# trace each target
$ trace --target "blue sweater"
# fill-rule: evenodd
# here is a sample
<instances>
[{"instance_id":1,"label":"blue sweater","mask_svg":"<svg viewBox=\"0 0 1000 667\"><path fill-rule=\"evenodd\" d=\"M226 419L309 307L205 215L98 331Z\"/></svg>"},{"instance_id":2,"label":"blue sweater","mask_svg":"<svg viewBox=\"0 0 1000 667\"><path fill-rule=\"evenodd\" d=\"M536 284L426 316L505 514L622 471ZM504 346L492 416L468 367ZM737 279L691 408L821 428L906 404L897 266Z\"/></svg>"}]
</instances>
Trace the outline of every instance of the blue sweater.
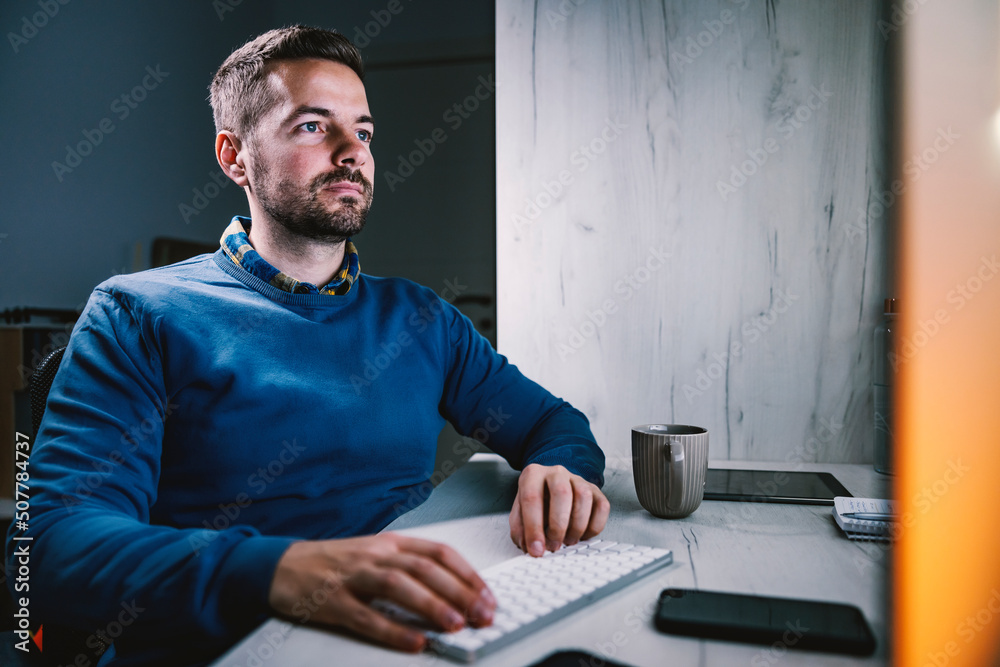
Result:
<instances>
[{"instance_id":1,"label":"blue sweater","mask_svg":"<svg viewBox=\"0 0 1000 667\"><path fill-rule=\"evenodd\" d=\"M462 433L481 440L519 469L530 463L561 464L600 486L604 461L584 415L529 380L493 350L463 315L428 289L406 280L363 275L345 296L290 294L264 283L219 252L163 268L109 280L97 287L75 328L50 394L46 413L31 459L31 557L30 604L34 618L91 631L105 628L128 609L129 624L115 642L116 664L195 663L214 657L268 615L267 594L277 561L293 540L345 537L376 532L426 497L439 432L447 418Z\"/></svg>"}]
</instances>

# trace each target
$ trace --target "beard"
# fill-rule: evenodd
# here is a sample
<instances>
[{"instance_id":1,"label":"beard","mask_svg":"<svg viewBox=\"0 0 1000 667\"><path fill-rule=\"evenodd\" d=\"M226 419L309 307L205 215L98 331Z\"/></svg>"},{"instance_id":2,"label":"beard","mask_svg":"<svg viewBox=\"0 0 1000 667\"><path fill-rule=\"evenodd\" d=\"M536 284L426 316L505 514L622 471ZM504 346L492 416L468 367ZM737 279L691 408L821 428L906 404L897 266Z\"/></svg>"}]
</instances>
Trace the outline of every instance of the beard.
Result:
<instances>
[{"instance_id":1,"label":"beard","mask_svg":"<svg viewBox=\"0 0 1000 667\"><path fill-rule=\"evenodd\" d=\"M275 180L264 160L254 159L257 169L255 193L258 201L264 212L287 232L288 237L337 244L361 232L364 227L373 197L373 185L360 171L341 166L315 177L305 189L291 180ZM341 181L359 184L363 190L360 196L343 196L338 198L336 208L331 208L332 203L323 201L324 197L329 199L331 195L322 193L324 187Z\"/></svg>"}]
</instances>

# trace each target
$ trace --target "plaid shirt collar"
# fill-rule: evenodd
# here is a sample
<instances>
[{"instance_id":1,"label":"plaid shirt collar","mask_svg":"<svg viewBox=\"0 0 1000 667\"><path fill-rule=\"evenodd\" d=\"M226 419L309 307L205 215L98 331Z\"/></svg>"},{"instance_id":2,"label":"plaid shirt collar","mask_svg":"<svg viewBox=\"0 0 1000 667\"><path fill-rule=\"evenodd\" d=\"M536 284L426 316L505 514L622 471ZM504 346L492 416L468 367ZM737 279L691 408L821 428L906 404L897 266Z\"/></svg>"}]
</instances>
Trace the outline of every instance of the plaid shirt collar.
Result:
<instances>
[{"instance_id":1,"label":"plaid shirt collar","mask_svg":"<svg viewBox=\"0 0 1000 667\"><path fill-rule=\"evenodd\" d=\"M347 294L358 277L360 272L359 257L355 246L349 238L345 244L345 255L343 267L325 287L319 288L311 283L299 281L281 272L265 260L261 256L250 244L248 236L251 226L251 218L235 215L220 239L221 248L233 262L267 283L284 291L295 294L316 294L339 295Z\"/></svg>"}]
</instances>

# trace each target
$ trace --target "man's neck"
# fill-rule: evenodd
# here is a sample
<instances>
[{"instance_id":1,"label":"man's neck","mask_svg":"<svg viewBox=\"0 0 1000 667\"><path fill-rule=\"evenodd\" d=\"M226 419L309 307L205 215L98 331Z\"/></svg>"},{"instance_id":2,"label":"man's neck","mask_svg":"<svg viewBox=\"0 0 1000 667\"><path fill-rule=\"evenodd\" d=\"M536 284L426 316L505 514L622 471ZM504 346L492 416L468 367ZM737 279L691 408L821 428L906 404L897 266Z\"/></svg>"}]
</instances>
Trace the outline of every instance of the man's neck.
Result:
<instances>
[{"instance_id":1,"label":"man's neck","mask_svg":"<svg viewBox=\"0 0 1000 667\"><path fill-rule=\"evenodd\" d=\"M301 282L307 282L321 288L331 282L342 267L345 253L345 245L344 241L334 243L304 238L290 234L280 224L254 216L248 236L251 244L264 260L286 275Z\"/></svg>"}]
</instances>

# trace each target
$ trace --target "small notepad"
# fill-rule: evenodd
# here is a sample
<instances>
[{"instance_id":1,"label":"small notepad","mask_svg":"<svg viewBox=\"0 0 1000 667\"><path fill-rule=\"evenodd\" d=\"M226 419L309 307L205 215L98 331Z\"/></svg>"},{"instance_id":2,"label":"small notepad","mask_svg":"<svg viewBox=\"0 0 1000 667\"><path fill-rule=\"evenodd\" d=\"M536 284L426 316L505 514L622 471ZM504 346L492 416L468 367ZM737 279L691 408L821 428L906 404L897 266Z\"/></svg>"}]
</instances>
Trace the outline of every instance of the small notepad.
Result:
<instances>
[{"instance_id":1,"label":"small notepad","mask_svg":"<svg viewBox=\"0 0 1000 667\"><path fill-rule=\"evenodd\" d=\"M852 517L844 514L862 513L894 514L895 506L893 501L882 499L843 497L834 497L833 515L837 523L849 539L889 541L891 535L892 521L865 520Z\"/></svg>"}]
</instances>

